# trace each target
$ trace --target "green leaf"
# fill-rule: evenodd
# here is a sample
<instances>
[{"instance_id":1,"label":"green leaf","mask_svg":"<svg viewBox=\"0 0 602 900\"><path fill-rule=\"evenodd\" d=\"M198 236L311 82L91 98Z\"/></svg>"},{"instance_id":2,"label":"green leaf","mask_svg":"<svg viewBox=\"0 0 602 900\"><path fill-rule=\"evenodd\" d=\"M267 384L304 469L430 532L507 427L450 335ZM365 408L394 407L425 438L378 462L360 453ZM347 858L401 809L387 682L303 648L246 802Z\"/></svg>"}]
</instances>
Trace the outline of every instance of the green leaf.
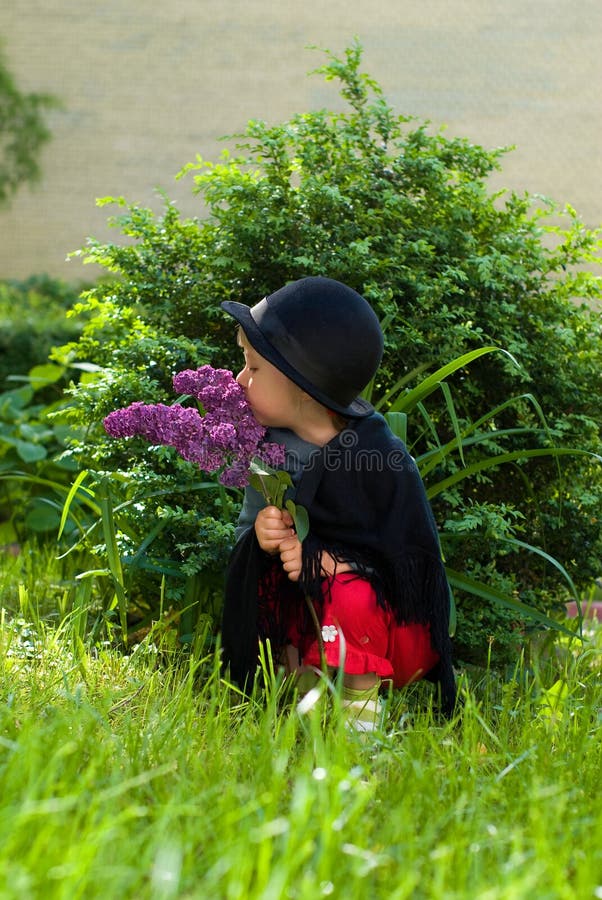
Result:
<instances>
[{"instance_id":1,"label":"green leaf","mask_svg":"<svg viewBox=\"0 0 602 900\"><path fill-rule=\"evenodd\" d=\"M456 438L458 449L462 464L465 465L465 462L463 454L462 435L449 385L444 381L440 386L445 399L447 409L451 420L454 433Z\"/></svg>"},{"instance_id":2,"label":"green leaf","mask_svg":"<svg viewBox=\"0 0 602 900\"><path fill-rule=\"evenodd\" d=\"M575 633L560 623L541 612L523 603L495 588L478 581L464 574L446 567L447 576L451 585L486 600L510 609L522 618L527 618L554 630L559 631L574 638Z\"/></svg>"},{"instance_id":3,"label":"green leaf","mask_svg":"<svg viewBox=\"0 0 602 900\"><path fill-rule=\"evenodd\" d=\"M276 500L279 493L280 484L278 480L274 475L255 473L249 476L249 484L263 496L268 505L277 505Z\"/></svg>"},{"instance_id":4,"label":"green leaf","mask_svg":"<svg viewBox=\"0 0 602 900\"><path fill-rule=\"evenodd\" d=\"M83 482L88 475L88 471L84 470L78 475L69 492L64 503L57 537L60 539L65 527L69 514L70 508L74 498Z\"/></svg>"},{"instance_id":5,"label":"green leaf","mask_svg":"<svg viewBox=\"0 0 602 900\"><path fill-rule=\"evenodd\" d=\"M29 463L39 461L46 458L47 454L47 451L45 447L41 445L19 440L15 442L15 447L19 456L24 462Z\"/></svg>"},{"instance_id":6,"label":"green leaf","mask_svg":"<svg viewBox=\"0 0 602 900\"><path fill-rule=\"evenodd\" d=\"M68 495L69 491L67 487L62 483L45 478L25 473L20 471L9 470L0 473L0 480L12 480L49 488L58 492L58 493ZM100 515L100 507L91 499L84 497L82 501L88 508L96 514ZM92 497L94 493L88 489L84 489Z\"/></svg>"},{"instance_id":7,"label":"green leaf","mask_svg":"<svg viewBox=\"0 0 602 900\"><path fill-rule=\"evenodd\" d=\"M122 640L127 644L127 604L121 560L116 538L116 532L109 484L107 479L102 479L99 490L99 497L102 519L102 528L105 542L108 565L111 572L119 613L122 632Z\"/></svg>"},{"instance_id":8,"label":"green leaf","mask_svg":"<svg viewBox=\"0 0 602 900\"><path fill-rule=\"evenodd\" d=\"M265 498L267 504L276 506L282 508L285 493L288 487L292 487L292 480L290 474L284 470L276 470L271 468L259 460L254 458L251 463L249 469L249 484Z\"/></svg>"},{"instance_id":9,"label":"green leaf","mask_svg":"<svg viewBox=\"0 0 602 900\"><path fill-rule=\"evenodd\" d=\"M136 551L133 556L128 558L128 565L131 567L136 567L139 560L141 560L146 550L159 534L161 534L170 524L169 518L164 518L166 519L159 520L156 524L145 537Z\"/></svg>"},{"instance_id":10,"label":"green leaf","mask_svg":"<svg viewBox=\"0 0 602 900\"><path fill-rule=\"evenodd\" d=\"M567 448L550 448L548 449L520 450L498 455L478 461L455 473L437 484L427 488L427 496L431 499L446 490L451 486L479 472L494 468L500 465L512 462L521 462L529 459L541 457L559 457L564 455L589 457L602 462L602 457L591 452Z\"/></svg>"},{"instance_id":11,"label":"green leaf","mask_svg":"<svg viewBox=\"0 0 602 900\"><path fill-rule=\"evenodd\" d=\"M416 458L423 478L442 460L457 448L462 458L462 449L477 443L494 440L507 435L531 433L534 437L542 433L531 426L522 428L502 429L492 428L479 432L480 428L488 423L494 423L497 417L507 409L516 405L521 401L527 401L534 409L542 424L543 432L550 438L550 431L539 403L529 392L510 398L489 411L478 419L465 427L461 433L454 427L456 437L437 449L428 451Z\"/></svg>"},{"instance_id":12,"label":"green leaf","mask_svg":"<svg viewBox=\"0 0 602 900\"><path fill-rule=\"evenodd\" d=\"M384 417L393 434L407 444L407 428L408 418L406 413L400 412L387 412Z\"/></svg>"},{"instance_id":13,"label":"green leaf","mask_svg":"<svg viewBox=\"0 0 602 900\"><path fill-rule=\"evenodd\" d=\"M40 499L27 514L25 518L25 523L28 529L38 532L46 532L55 530L59 519L59 512L53 505L46 503Z\"/></svg>"},{"instance_id":14,"label":"green leaf","mask_svg":"<svg viewBox=\"0 0 602 900\"><path fill-rule=\"evenodd\" d=\"M17 413L28 405L32 401L34 392L29 384L22 387L5 392L0 395L0 419L12 419ZM11 376L6 380L11 380Z\"/></svg>"},{"instance_id":15,"label":"green leaf","mask_svg":"<svg viewBox=\"0 0 602 900\"><path fill-rule=\"evenodd\" d=\"M530 552L540 556L558 570L565 580L567 584L572 597L577 603L577 607L579 611L581 606L577 589L571 577L563 565L555 558L540 548L515 538L504 538L504 542L517 547L528 550Z\"/></svg>"},{"instance_id":16,"label":"green leaf","mask_svg":"<svg viewBox=\"0 0 602 900\"><path fill-rule=\"evenodd\" d=\"M486 346L464 354L438 369L424 380L414 389L406 393L401 394L395 402L391 404L390 410L410 412L416 405L440 387L440 383L460 369L464 368L477 359L487 354L498 353L506 355L520 370L520 366L512 354L502 348L493 346Z\"/></svg>"},{"instance_id":17,"label":"green leaf","mask_svg":"<svg viewBox=\"0 0 602 900\"><path fill-rule=\"evenodd\" d=\"M65 375L66 368L52 364L34 366L28 373L29 380L31 385L34 390L38 390L40 388L57 382Z\"/></svg>"},{"instance_id":18,"label":"green leaf","mask_svg":"<svg viewBox=\"0 0 602 900\"><path fill-rule=\"evenodd\" d=\"M286 508L293 519L297 536L300 542L303 543L309 531L309 518L308 513L305 507L295 503L290 499L286 501Z\"/></svg>"},{"instance_id":19,"label":"green leaf","mask_svg":"<svg viewBox=\"0 0 602 900\"><path fill-rule=\"evenodd\" d=\"M392 397L399 392L402 387L428 368L428 363L425 362L415 367L409 372L398 379L385 393L379 400L374 403L375 410L382 410L389 402ZM367 396L366 399L371 400Z\"/></svg>"}]
</instances>

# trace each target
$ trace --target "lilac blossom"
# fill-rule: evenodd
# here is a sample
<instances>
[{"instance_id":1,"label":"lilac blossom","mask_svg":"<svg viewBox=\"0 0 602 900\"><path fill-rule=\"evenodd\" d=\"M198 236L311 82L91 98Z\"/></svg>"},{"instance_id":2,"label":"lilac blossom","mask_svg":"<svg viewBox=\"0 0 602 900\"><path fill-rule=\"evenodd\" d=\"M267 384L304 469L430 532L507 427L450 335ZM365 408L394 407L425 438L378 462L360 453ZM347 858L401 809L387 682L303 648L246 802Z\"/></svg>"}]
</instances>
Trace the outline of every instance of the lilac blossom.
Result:
<instances>
[{"instance_id":1,"label":"lilac blossom","mask_svg":"<svg viewBox=\"0 0 602 900\"><path fill-rule=\"evenodd\" d=\"M269 466L278 467L284 464L284 446L264 441L266 430L254 417L242 389L228 369L216 369L206 365L196 370L187 370L176 374L173 380L175 391L192 396L202 405L203 415L195 407L184 407L179 402L173 405L133 403L129 407L113 411L104 420L105 432L114 437L141 436L152 444L173 446L184 460L195 463L204 471L210 473L220 471L219 480L223 485L243 488L248 482L248 470L252 459L256 457Z\"/></svg>"}]
</instances>

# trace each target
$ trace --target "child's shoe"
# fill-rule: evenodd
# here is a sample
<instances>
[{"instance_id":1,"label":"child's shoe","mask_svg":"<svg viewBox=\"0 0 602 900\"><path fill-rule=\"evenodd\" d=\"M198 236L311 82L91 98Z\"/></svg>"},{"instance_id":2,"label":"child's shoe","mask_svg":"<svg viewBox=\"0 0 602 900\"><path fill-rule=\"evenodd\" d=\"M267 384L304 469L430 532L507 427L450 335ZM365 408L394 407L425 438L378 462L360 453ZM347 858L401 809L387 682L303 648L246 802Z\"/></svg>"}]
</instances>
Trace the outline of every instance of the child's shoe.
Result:
<instances>
[{"instance_id":1,"label":"child's shoe","mask_svg":"<svg viewBox=\"0 0 602 900\"><path fill-rule=\"evenodd\" d=\"M365 690L355 690L343 686L341 707L348 727L359 732L371 732L382 728L384 713L384 704L379 696L380 682L378 682L372 687Z\"/></svg>"}]
</instances>

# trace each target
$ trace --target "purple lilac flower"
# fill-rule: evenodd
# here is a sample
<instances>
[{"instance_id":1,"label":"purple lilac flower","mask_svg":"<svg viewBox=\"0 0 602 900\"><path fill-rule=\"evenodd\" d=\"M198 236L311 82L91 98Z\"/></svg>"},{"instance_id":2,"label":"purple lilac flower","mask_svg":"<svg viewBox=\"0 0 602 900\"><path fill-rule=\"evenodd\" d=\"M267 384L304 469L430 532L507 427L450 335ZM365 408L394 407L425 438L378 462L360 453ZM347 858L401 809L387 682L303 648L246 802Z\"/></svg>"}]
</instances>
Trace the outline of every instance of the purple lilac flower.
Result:
<instances>
[{"instance_id":1,"label":"purple lilac flower","mask_svg":"<svg viewBox=\"0 0 602 900\"><path fill-rule=\"evenodd\" d=\"M225 486L234 487L244 487L248 482L248 464L244 461L239 461L234 462L231 466L225 469L220 475L218 480Z\"/></svg>"},{"instance_id":2,"label":"purple lilac flower","mask_svg":"<svg viewBox=\"0 0 602 900\"><path fill-rule=\"evenodd\" d=\"M276 468L283 465L285 452L282 445L264 441L265 429L254 417L242 390L229 370L215 369L207 365L195 370L187 370L176 374L173 381L176 391L194 396L202 405L206 413L202 416L196 408L161 404L146 405L137 401L128 407L111 412L104 420L104 427L109 435L120 438L138 435L152 443L174 447L182 458L197 464L202 470L211 473L222 470L219 479L222 485L244 487L248 482L248 471L251 460L256 456L268 465Z\"/></svg>"},{"instance_id":3,"label":"purple lilac flower","mask_svg":"<svg viewBox=\"0 0 602 900\"><path fill-rule=\"evenodd\" d=\"M280 468L284 465L285 459L285 446L277 443L266 442L262 444L261 451L258 455L267 466L274 468Z\"/></svg>"},{"instance_id":4,"label":"purple lilac flower","mask_svg":"<svg viewBox=\"0 0 602 900\"><path fill-rule=\"evenodd\" d=\"M232 396L244 399L244 393L234 378L232 372L226 369L215 369L207 364L196 370L185 370L176 374L173 380L174 387L177 392L191 395L201 402L207 412L211 412L222 407Z\"/></svg>"}]
</instances>

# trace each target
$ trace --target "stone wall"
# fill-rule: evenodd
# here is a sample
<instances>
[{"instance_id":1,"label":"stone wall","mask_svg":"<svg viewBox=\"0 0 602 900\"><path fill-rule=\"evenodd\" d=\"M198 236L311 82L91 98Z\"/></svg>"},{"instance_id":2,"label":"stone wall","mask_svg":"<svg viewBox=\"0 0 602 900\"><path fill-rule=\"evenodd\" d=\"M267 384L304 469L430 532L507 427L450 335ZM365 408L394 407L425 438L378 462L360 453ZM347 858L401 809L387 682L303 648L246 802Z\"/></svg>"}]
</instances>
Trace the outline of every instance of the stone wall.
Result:
<instances>
[{"instance_id":1,"label":"stone wall","mask_svg":"<svg viewBox=\"0 0 602 900\"><path fill-rule=\"evenodd\" d=\"M190 177L176 184L174 174L198 153L214 160L224 146L219 137L241 130L250 117L277 121L310 108L338 105L337 89L306 73L323 62L323 55L306 47L314 44L339 52L357 35L365 48L365 69L380 81L397 112L422 117L485 146L517 145L491 186L533 191L573 204L590 227L602 223L602 105L599 98L602 70L602 3L598 0L351 0L304 0L303 4L262 0L170 0L1 0L0 31L11 70L23 90L46 90L61 98L64 110L51 113L52 140L43 153L43 181L34 189L23 188L8 211L0 211L0 277L22 277L43 271L75 282L91 274L77 261L65 262L68 253L84 244L88 234L104 239L113 234L106 225L110 209L97 209L95 198L115 194L160 209L157 188L165 190L188 215L200 212Z\"/></svg>"}]
</instances>

